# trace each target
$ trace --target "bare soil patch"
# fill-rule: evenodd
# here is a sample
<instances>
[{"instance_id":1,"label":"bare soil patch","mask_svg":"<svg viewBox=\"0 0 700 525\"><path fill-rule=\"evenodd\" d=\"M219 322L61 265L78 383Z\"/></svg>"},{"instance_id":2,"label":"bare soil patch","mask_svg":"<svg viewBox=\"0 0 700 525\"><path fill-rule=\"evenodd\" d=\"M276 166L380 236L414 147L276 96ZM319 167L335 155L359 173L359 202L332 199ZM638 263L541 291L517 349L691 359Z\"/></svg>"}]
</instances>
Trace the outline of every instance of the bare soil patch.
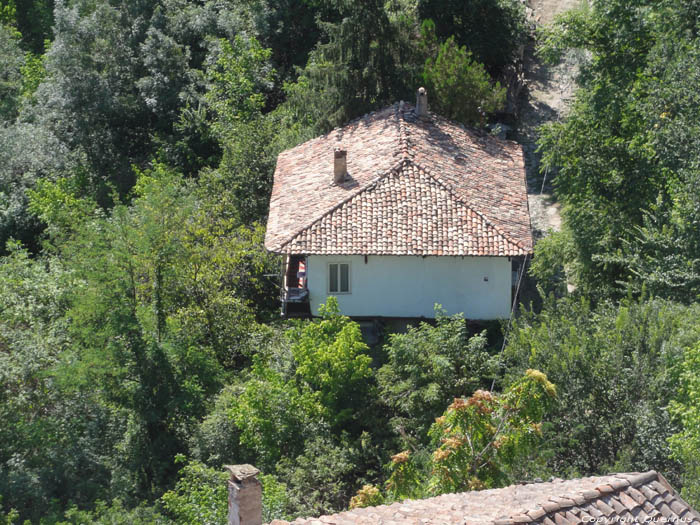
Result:
<instances>
[{"instance_id":1,"label":"bare soil patch","mask_svg":"<svg viewBox=\"0 0 700 525\"><path fill-rule=\"evenodd\" d=\"M545 65L535 54L536 42L532 41L526 48L524 58L525 91L520 108L520 117L518 127L516 131L517 139L523 146L525 154L529 203L532 223L537 238L551 230L558 231L561 226L560 206L553 197L551 183L554 173L540 173L540 155L536 150L536 143L539 136L539 127L543 124L561 119L565 114L575 87L576 64L573 60L567 59L555 66ZM538 26L551 23L556 16L578 5L580 0L530 0L529 4L534 22Z\"/></svg>"}]
</instances>

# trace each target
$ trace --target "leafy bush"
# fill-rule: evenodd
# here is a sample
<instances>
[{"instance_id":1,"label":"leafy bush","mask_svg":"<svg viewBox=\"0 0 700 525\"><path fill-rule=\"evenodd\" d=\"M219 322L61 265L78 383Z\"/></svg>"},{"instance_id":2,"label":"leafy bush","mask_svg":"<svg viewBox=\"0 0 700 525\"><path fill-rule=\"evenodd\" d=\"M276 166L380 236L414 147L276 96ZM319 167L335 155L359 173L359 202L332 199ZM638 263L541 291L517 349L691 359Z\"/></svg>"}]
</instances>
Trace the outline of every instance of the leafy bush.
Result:
<instances>
[{"instance_id":1,"label":"leafy bush","mask_svg":"<svg viewBox=\"0 0 700 525\"><path fill-rule=\"evenodd\" d=\"M321 320L305 324L289 333L293 341L292 352L295 362L297 380L317 395L326 412L325 417L334 426L341 426L358 417L361 407L366 405L366 395L369 389L373 373L370 367L371 359L367 354L368 348L363 341L359 325L340 313L336 297L329 297L326 303L318 309Z\"/></svg>"},{"instance_id":2,"label":"leafy bush","mask_svg":"<svg viewBox=\"0 0 700 525\"><path fill-rule=\"evenodd\" d=\"M194 524L211 525L218 525L227 521L228 511L228 493L227 482L230 476L226 472L209 468L195 460L185 464L182 468L175 488L165 493L161 498L165 510L175 523L186 525ZM186 462L184 456L178 456L175 462L180 463Z\"/></svg>"},{"instance_id":3,"label":"leafy bush","mask_svg":"<svg viewBox=\"0 0 700 525\"><path fill-rule=\"evenodd\" d=\"M672 401L669 408L672 415L681 425L680 431L670 437L669 442L674 458L684 466L683 481L683 495L692 505L697 507L700 503L700 343L686 349L680 368L680 394L677 400Z\"/></svg>"},{"instance_id":4,"label":"leafy bush","mask_svg":"<svg viewBox=\"0 0 700 525\"><path fill-rule=\"evenodd\" d=\"M392 456L389 466L391 473L386 485L389 496L394 500L504 486L513 481L513 474L517 472L518 461L529 454L532 448L538 444L541 436L542 421L546 408L556 395L556 389L543 373L536 370L527 370L524 376L512 384L501 394L479 389L468 398L455 398L441 417L436 419L430 430L431 444L425 451L430 453L428 461L421 457L423 451L414 454L407 450ZM356 501L362 501L365 490Z\"/></svg>"},{"instance_id":5,"label":"leafy bush","mask_svg":"<svg viewBox=\"0 0 700 525\"><path fill-rule=\"evenodd\" d=\"M435 327L423 321L418 327L412 327L405 333L390 334L388 343L384 348L388 361L377 373L380 396L383 403L390 409L392 425L397 432L411 441L425 442L428 428L449 402L456 397L469 396L480 387L488 387L495 373L495 362L487 351L487 341L484 332L470 337L464 318L460 315L449 317L438 309Z\"/></svg>"},{"instance_id":6,"label":"leafy bush","mask_svg":"<svg viewBox=\"0 0 700 525\"><path fill-rule=\"evenodd\" d=\"M509 376L516 376L526 368L539 368L557 386L559 402L547 411L543 428L546 446L539 451L553 474L564 477L619 471L642 471L654 468L664 472L673 483L678 483L681 465L669 458L670 450L665 439L680 429L669 421L667 404L678 389L678 366L683 358L684 348L700 339L700 307L688 307L656 299L637 302L627 300L618 305L603 303L594 308L586 299L557 299L549 298L540 313L525 312L514 321L505 354L510 363Z\"/></svg>"}]
</instances>

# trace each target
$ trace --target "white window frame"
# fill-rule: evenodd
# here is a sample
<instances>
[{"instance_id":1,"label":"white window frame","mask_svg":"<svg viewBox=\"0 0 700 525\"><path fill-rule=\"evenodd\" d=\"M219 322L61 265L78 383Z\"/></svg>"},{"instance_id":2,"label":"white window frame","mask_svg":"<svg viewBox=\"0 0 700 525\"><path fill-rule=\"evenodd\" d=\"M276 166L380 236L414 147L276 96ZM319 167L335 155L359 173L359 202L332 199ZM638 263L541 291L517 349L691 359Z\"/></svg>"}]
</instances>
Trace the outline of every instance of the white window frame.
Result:
<instances>
[{"instance_id":1,"label":"white window frame","mask_svg":"<svg viewBox=\"0 0 700 525\"><path fill-rule=\"evenodd\" d=\"M327 262L327 277L326 281L327 289L327 293L330 295L347 295L352 293L351 270L351 266L350 262L344 261L339 261L335 262ZM340 277L340 268L341 264L347 266L348 270L348 287L347 291L340 291L341 280ZM337 268L337 277L338 291L331 291L331 266L336 264Z\"/></svg>"}]
</instances>

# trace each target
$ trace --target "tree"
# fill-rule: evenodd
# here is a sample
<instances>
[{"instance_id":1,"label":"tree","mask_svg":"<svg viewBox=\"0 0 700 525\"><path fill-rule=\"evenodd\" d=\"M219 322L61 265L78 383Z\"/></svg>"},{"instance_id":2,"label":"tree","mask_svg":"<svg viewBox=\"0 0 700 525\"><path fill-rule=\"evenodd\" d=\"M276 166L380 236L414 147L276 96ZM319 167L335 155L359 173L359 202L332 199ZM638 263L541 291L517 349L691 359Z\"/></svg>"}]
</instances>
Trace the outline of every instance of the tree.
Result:
<instances>
[{"instance_id":1,"label":"tree","mask_svg":"<svg viewBox=\"0 0 700 525\"><path fill-rule=\"evenodd\" d=\"M494 86L482 65L472 60L471 54L464 46L460 47L456 44L454 37L450 37L440 46L436 58L430 58L426 61L423 77L429 89L433 94L432 103L439 113L447 117L471 125L485 125L485 115L502 109L505 103L506 91L497 81Z\"/></svg>"},{"instance_id":2,"label":"tree","mask_svg":"<svg viewBox=\"0 0 700 525\"><path fill-rule=\"evenodd\" d=\"M358 432L356 425L361 421L361 408L366 405L366 399L373 374L370 367L371 359L366 353L368 347L363 341L359 326L340 313L336 297L329 297L328 301L318 309L321 320L304 325L292 333L293 343L291 349L296 364L296 378L305 387L318 394L318 399L325 409L328 420L332 425ZM351 426L347 425L351 420L355 424Z\"/></svg>"},{"instance_id":3,"label":"tree","mask_svg":"<svg viewBox=\"0 0 700 525\"><path fill-rule=\"evenodd\" d=\"M625 293L641 294L642 288L659 296L688 301L697 297L697 262L698 258L696 189L697 183L697 105L698 53L697 22L685 3L670 0L666 2L594 2L591 7L575 10L560 19L544 38L543 54L555 59L568 49L584 50L579 80L580 88L566 121L545 127L540 143L544 169L558 171L554 181L556 193L563 204L563 214L576 258L576 285L581 292L599 297L620 297Z\"/></svg>"},{"instance_id":4,"label":"tree","mask_svg":"<svg viewBox=\"0 0 700 525\"><path fill-rule=\"evenodd\" d=\"M251 376L237 391L237 396L228 410L231 417L240 433L240 444L251 453L259 467L271 472L277 462L284 457L294 457L301 453L303 449L305 431L311 428L323 418L323 407L319 404L318 396L306 389L298 388L293 381L287 380L279 373L261 364L253 367Z\"/></svg>"},{"instance_id":5,"label":"tree","mask_svg":"<svg viewBox=\"0 0 700 525\"><path fill-rule=\"evenodd\" d=\"M176 524L189 524L200 523L204 525L214 525L223 523L227 520L228 512L228 497L227 482L230 476L222 470L213 470L198 462L192 461L183 466L178 480L174 489L165 493L161 498L166 511ZM182 464L185 460L184 456L178 456L176 461Z\"/></svg>"},{"instance_id":6,"label":"tree","mask_svg":"<svg viewBox=\"0 0 700 525\"><path fill-rule=\"evenodd\" d=\"M204 182L203 187L212 197L216 195L220 202L219 212L226 215L232 215L245 224L266 219L272 184L272 177L278 151L276 135L278 130L274 116L262 114L265 102L265 93L271 91L274 75L269 61L271 53L270 49L263 49L254 38L247 39L237 36L232 43L220 41L221 48L217 61L206 70L210 89L205 98L213 113L212 130L222 145L223 156L217 169L203 174Z\"/></svg>"},{"instance_id":7,"label":"tree","mask_svg":"<svg viewBox=\"0 0 700 525\"><path fill-rule=\"evenodd\" d=\"M671 401L669 409L672 415L681 425L680 431L669 437L669 443L674 458L684 466L683 483L683 495L692 505L696 505L700 500L700 412L698 400L700 399L700 345L696 344L685 350L683 361L680 365L680 390L677 399Z\"/></svg>"},{"instance_id":8,"label":"tree","mask_svg":"<svg viewBox=\"0 0 700 525\"><path fill-rule=\"evenodd\" d=\"M519 457L529 455L532 447L536 445L541 434L542 419L551 400L556 397L556 389L543 373L529 368L523 377L511 385L499 396L483 390L478 390L467 400L455 399L441 418L437 419L430 432L435 447L432 458L433 474L430 483L432 491L437 493L456 492L477 488L503 486L512 481L511 473Z\"/></svg>"},{"instance_id":9,"label":"tree","mask_svg":"<svg viewBox=\"0 0 700 525\"><path fill-rule=\"evenodd\" d=\"M0 23L0 122L11 122L18 114L22 75L21 70L24 63L24 55L19 48L17 36L10 28Z\"/></svg>"},{"instance_id":10,"label":"tree","mask_svg":"<svg viewBox=\"0 0 700 525\"><path fill-rule=\"evenodd\" d=\"M476 61L484 64L491 75L496 77L516 58L518 48L525 43L527 36L525 13L523 5L516 0L418 0L418 13L422 20L431 19L434 23L437 35L440 40L445 41L451 37L456 39L456 47L466 47L473 55Z\"/></svg>"},{"instance_id":11,"label":"tree","mask_svg":"<svg viewBox=\"0 0 700 525\"><path fill-rule=\"evenodd\" d=\"M479 388L487 387L495 371L495 364L488 352L485 333L471 336L462 316L449 317L438 309L435 327L424 322L404 333L391 334L385 347L387 361L377 374L381 400L390 410L392 425L397 432L412 441L425 442L429 427L451 399L469 395Z\"/></svg>"},{"instance_id":12,"label":"tree","mask_svg":"<svg viewBox=\"0 0 700 525\"><path fill-rule=\"evenodd\" d=\"M112 187L124 198L135 182L133 164L143 170L155 155L191 176L208 163L217 162L220 151L209 129L210 123L201 113L206 107L204 96L207 87L203 71L209 63L216 62L219 38L232 39L243 23L229 8L213 1L195 5L177 0L163 0L147 3L133 1L117 3L101 0L95 2L84 0L68 4L58 1L55 11L55 38L46 53L46 76L37 89L37 107L26 111L26 119L41 123L72 151L80 152L86 159L88 193L95 195L102 206L110 207Z\"/></svg>"},{"instance_id":13,"label":"tree","mask_svg":"<svg viewBox=\"0 0 700 525\"><path fill-rule=\"evenodd\" d=\"M309 56L307 64L296 83L287 87L288 98L292 111L306 119L316 133L325 132L354 118L400 99L408 100L413 98L424 59L412 41L417 34L418 21L415 10L399 2L386 2L375 0L364 2L347 2L336 0L330 4L339 14L338 19L320 21L323 36Z\"/></svg>"},{"instance_id":14,"label":"tree","mask_svg":"<svg viewBox=\"0 0 700 525\"><path fill-rule=\"evenodd\" d=\"M527 370L524 376L510 385L501 395L484 390L477 390L468 398L455 398L441 417L436 419L430 430L431 442L429 460L422 466L408 450L393 456L390 464L391 474L386 484L388 492L394 501L405 498L504 486L511 482L519 459L529 454L532 447L539 442L543 417L547 406L556 395L556 387L538 370Z\"/></svg>"},{"instance_id":15,"label":"tree","mask_svg":"<svg viewBox=\"0 0 700 525\"><path fill-rule=\"evenodd\" d=\"M69 328L65 318L75 282L72 270L55 258L34 259L16 243L11 243L8 255L0 259L0 379L3 387L0 397L0 416L3 422L0 432L0 491L5 509L15 508L22 518L36 520L70 500L77 505L90 505L96 499L107 496L103 481L108 475L106 456L114 443L113 427L115 419L107 407L101 406L90 392L78 395L57 385L52 371L61 362L63 350L70 344Z\"/></svg>"},{"instance_id":16,"label":"tree","mask_svg":"<svg viewBox=\"0 0 700 525\"><path fill-rule=\"evenodd\" d=\"M640 471L658 468L677 483L683 466L671 459L666 438L679 430L671 420L667 408L669 399L678 388L678 368L685 347L696 342L698 337L698 309L657 299L638 302L628 299L618 304L606 302L593 307L585 298L548 298L538 316L528 311L514 321L504 354L508 364L508 376L517 375L520 370L538 367L558 388L558 403L547 411L543 428L546 446L538 450L550 473L565 477L611 471Z\"/></svg>"},{"instance_id":17,"label":"tree","mask_svg":"<svg viewBox=\"0 0 700 525\"><path fill-rule=\"evenodd\" d=\"M77 391L95 391L102 402L116 409L122 418L120 452L113 460L111 483L116 493L128 498L136 493L156 495L173 477L173 455L186 451L186 444L198 421L206 413L209 397L220 389L225 374L243 366L248 361L246 335L255 325L247 294L255 294L255 268L261 271L260 232L233 228L225 222L211 222L190 181L158 164L153 169L139 174L131 206L118 205L110 217L89 219L61 249L82 285L74 293L69 316L71 323L71 348L57 374Z\"/></svg>"}]
</instances>

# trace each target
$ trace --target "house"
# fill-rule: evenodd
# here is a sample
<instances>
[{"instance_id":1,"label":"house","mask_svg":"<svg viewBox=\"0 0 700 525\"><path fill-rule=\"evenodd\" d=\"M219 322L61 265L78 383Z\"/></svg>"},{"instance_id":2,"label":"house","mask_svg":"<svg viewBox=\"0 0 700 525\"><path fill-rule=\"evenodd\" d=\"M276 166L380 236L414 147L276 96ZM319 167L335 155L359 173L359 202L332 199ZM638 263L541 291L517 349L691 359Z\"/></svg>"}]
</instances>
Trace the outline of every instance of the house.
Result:
<instances>
[{"instance_id":1,"label":"house","mask_svg":"<svg viewBox=\"0 0 700 525\"><path fill-rule=\"evenodd\" d=\"M279 154L275 173L265 243L267 250L284 255L282 297L284 316L317 315L319 306L331 295L336 296L342 313L357 318L432 318L436 302L449 313L462 313L469 319L493 319L510 317L514 278L525 256L533 252L522 149L518 144L465 127L427 111L427 92L420 88L416 107L402 102L371 114Z\"/></svg>"},{"instance_id":2,"label":"house","mask_svg":"<svg viewBox=\"0 0 700 525\"><path fill-rule=\"evenodd\" d=\"M700 525L700 515L682 499L662 475L653 470L643 473L625 473L568 480L554 479L547 482L524 483L503 488L442 495L421 500L407 500L386 505L356 509L316 518L298 518L291 525L361 525L369 524L402 525L414 524L437 525L514 525L645 524L672 523L678 525ZM260 483L256 478L258 470L251 467L244 478L237 474L237 467L228 467L232 474L229 482L229 523L244 525L261 525L261 496ZM290 525L284 520L274 520L269 525Z\"/></svg>"}]
</instances>

